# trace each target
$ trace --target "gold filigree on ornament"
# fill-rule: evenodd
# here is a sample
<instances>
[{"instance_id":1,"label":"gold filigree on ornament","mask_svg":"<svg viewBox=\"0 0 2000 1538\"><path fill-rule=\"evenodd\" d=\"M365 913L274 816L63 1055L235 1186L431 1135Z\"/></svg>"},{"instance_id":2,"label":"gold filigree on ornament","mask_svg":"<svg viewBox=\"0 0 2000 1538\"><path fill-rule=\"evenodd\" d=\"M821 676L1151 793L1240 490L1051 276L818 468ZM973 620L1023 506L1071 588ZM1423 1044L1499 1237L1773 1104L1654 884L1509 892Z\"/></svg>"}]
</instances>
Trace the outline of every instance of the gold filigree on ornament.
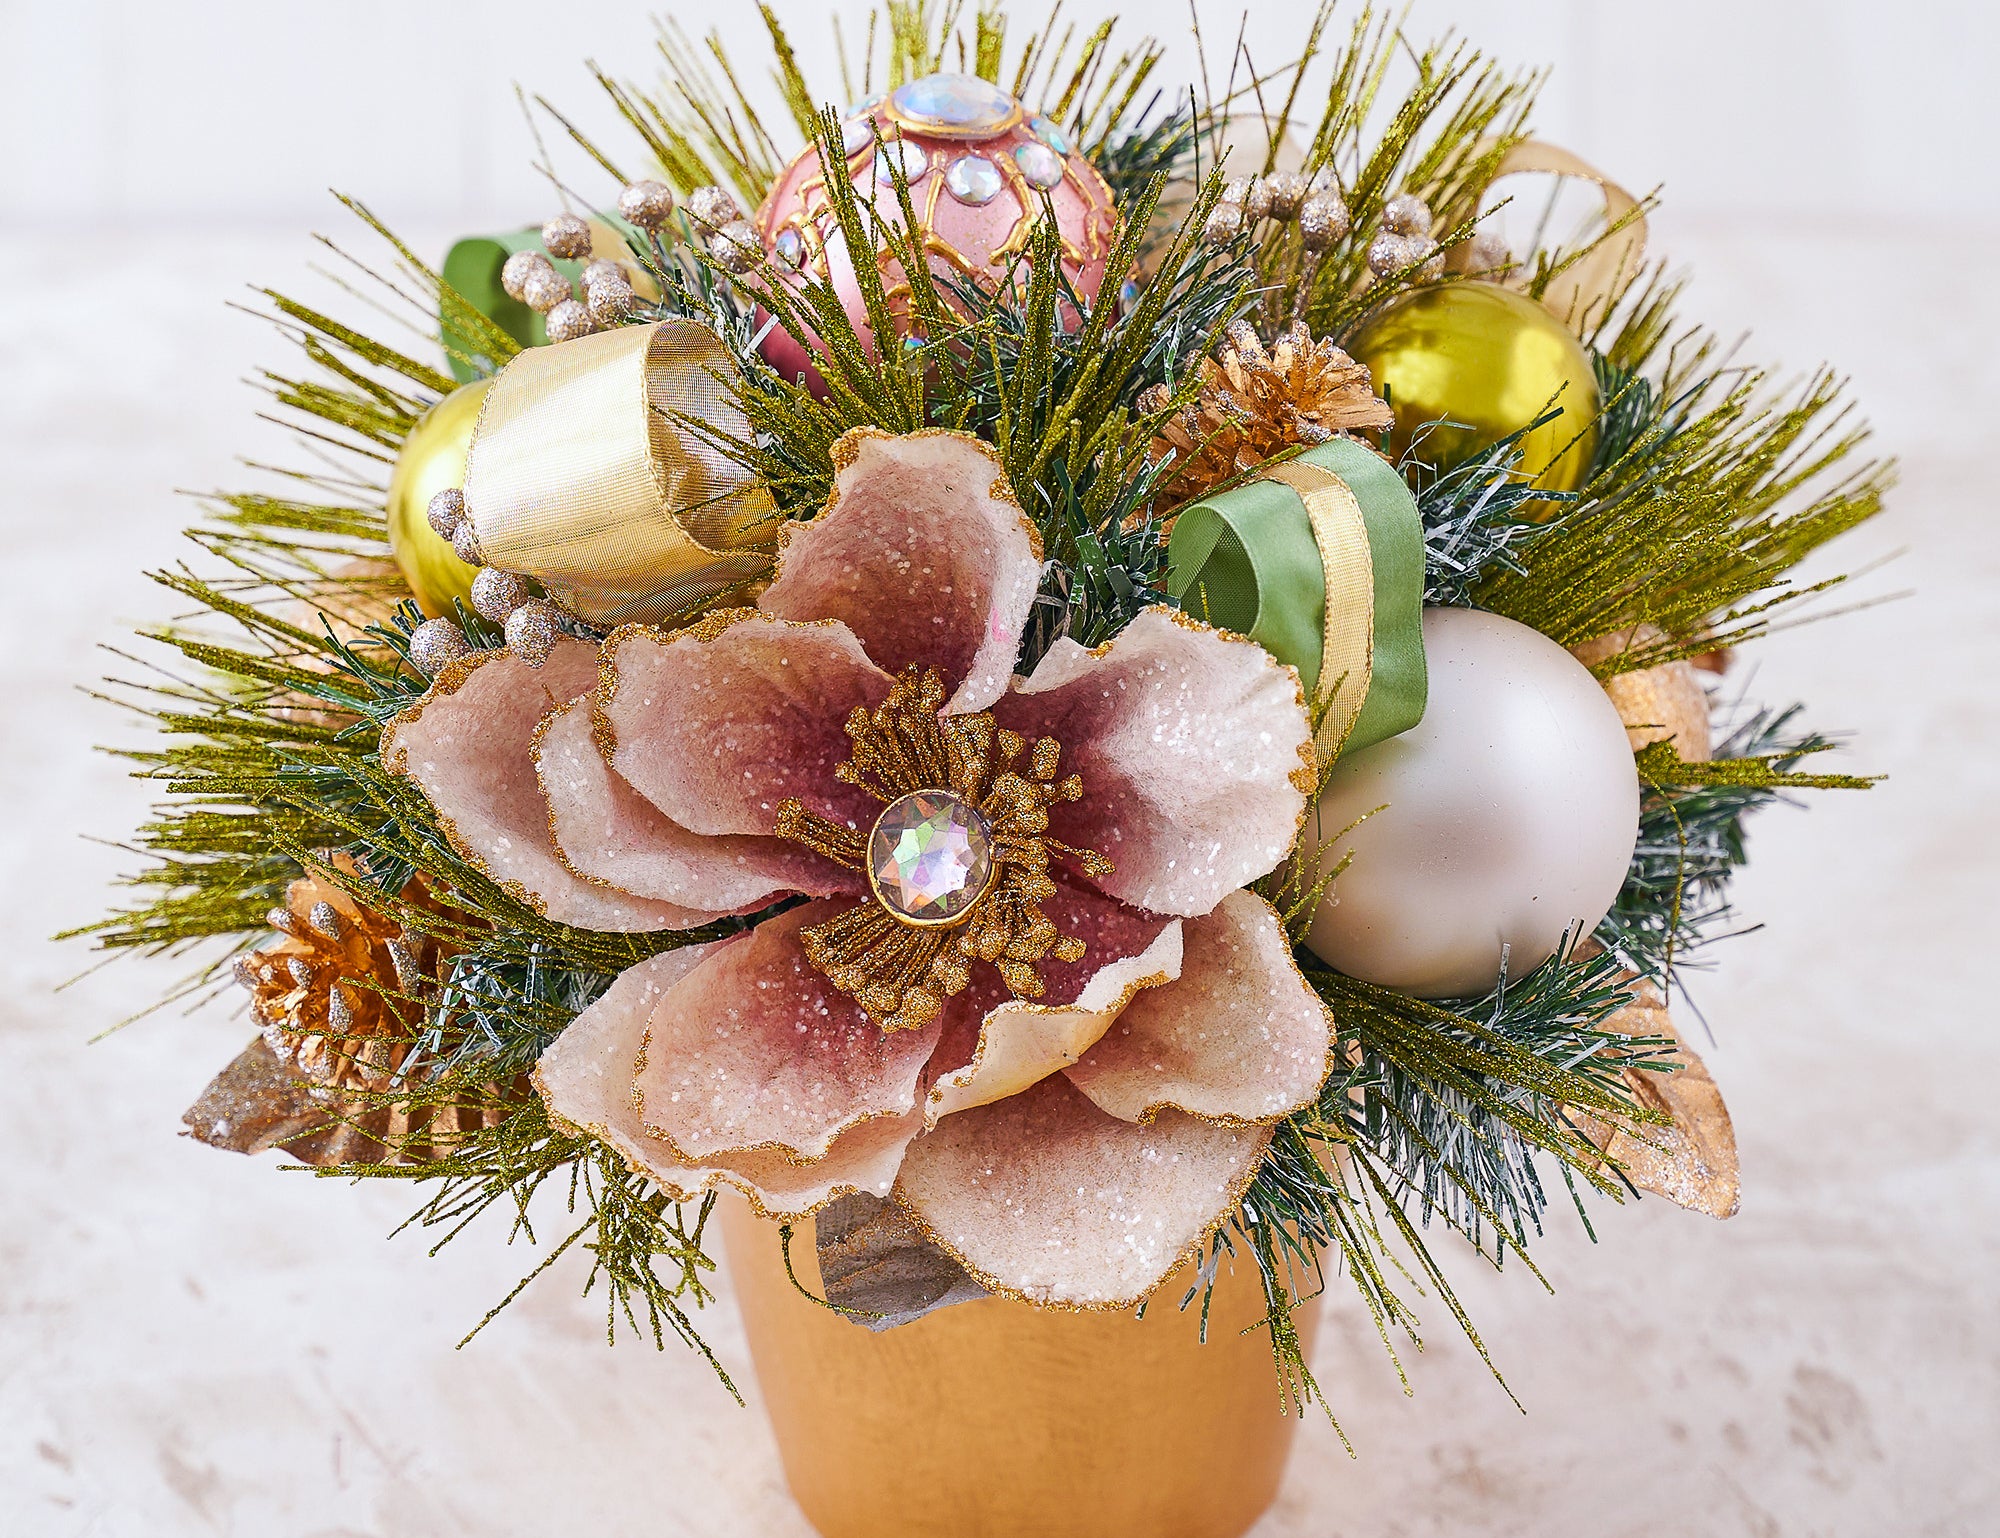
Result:
<instances>
[{"instance_id":1,"label":"gold filigree on ornament","mask_svg":"<svg viewBox=\"0 0 2000 1538\"><path fill-rule=\"evenodd\" d=\"M1091 877L1108 876L1114 867L1095 851L1072 847L1048 835L1050 805L1082 798L1081 776L1059 777L1062 749L1054 738L1028 739L997 726L991 712L942 717L946 689L938 671L911 666L897 679L884 703L872 711L857 706L845 725L854 750L835 775L888 805L915 791L947 791L978 811L990 830L993 872L977 901L949 928L912 922L877 896L800 933L808 962L887 1030L917 1029L936 1019L947 999L969 987L973 962L990 963L1015 997L1035 999L1046 993L1039 965L1050 957L1072 964L1086 953L1083 939L1059 934L1041 906L1057 893L1050 866L1057 856L1068 857ZM778 807L776 832L853 871L867 871L870 833L832 823L790 798Z\"/></svg>"}]
</instances>

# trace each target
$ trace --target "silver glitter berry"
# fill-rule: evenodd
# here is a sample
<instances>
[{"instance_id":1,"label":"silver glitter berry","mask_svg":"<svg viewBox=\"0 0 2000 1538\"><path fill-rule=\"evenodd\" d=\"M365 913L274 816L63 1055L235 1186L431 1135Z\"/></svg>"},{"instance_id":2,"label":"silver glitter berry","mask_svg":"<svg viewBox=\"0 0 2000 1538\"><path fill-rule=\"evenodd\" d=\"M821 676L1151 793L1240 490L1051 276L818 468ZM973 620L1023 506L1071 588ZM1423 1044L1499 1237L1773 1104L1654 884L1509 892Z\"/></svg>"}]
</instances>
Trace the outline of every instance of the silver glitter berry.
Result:
<instances>
[{"instance_id":1,"label":"silver glitter berry","mask_svg":"<svg viewBox=\"0 0 2000 1538\"><path fill-rule=\"evenodd\" d=\"M450 663L469 654L472 649L459 627L451 620L436 618L424 622L411 634L410 645L411 660L427 677L434 677Z\"/></svg>"},{"instance_id":2,"label":"silver glitter berry","mask_svg":"<svg viewBox=\"0 0 2000 1538\"><path fill-rule=\"evenodd\" d=\"M1383 231L1369 245L1366 264L1377 277L1386 277L1420 261L1425 253L1418 238Z\"/></svg>"},{"instance_id":3,"label":"silver glitter berry","mask_svg":"<svg viewBox=\"0 0 2000 1538\"><path fill-rule=\"evenodd\" d=\"M559 304L572 298L573 292L570 283L550 265L530 273L523 284L521 298L530 308L545 314L552 310Z\"/></svg>"},{"instance_id":4,"label":"silver glitter berry","mask_svg":"<svg viewBox=\"0 0 2000 1538\"><path fill-rule=\"evenodd\" d=\"M531 667L539 668L546 660L559 634L554 607L544 600L532 599L514 610L505 621L504 631L508 649Z\"/></svg>"},{"instance_id":5,"label":"silver glitter berry","mask_svg":"<svg viewBox=\"0 0 2000 1538\"><path fill-rule=\"evenodd\" d=\"M594 284L612 281L629 283L629 276L624 266L611 259L598 259L592 261L582 269L579 280L586 290Z\"/></svg>"},{"instance_id":6,"label":"silver glitter berry","mask_svg":"<svg viewBox=\"0 0 2000 1538\"><path fill-rule=\"evenodd\" d=\"M1308 195L1299 211L1299 225L1305 250L1318 254L1326 251L1348 234L1351 228L1350 212L1338 193L1330 191L1317 191Z\"/></svg>"},{"instance_id":7,"label":"silver glitter berry","mask_svg":"<svg viewBox=\"0 0 2000 1538\"><path fill-rule=\"evenodd\" d=\"M572 298L562 301L549 310L545 318L546 331L551 342L571 341L590 334L598 329L589 307Z\"/></svg>"},{"instance_id":8,"label":"silver glitter berry","mask_svg":"<svg viewBox=\"0 0 2000 1538\"><path fill-rule=\"evenodd\" d=\"M1272 192L1267 179L1260 177L1253 179L1242 201L1245 218L1252 223L1269 217L1272 211Z\"/></svg>"},{"instance_id":9,"label":"silver glitter berry","mask_svg":"<svg viewBox=\"0 0 2000 1538\"><path fill-rule=\"evenodd\" d=\"M1492 231L1475 233L1464 245L1462 259L1465 271L1475 273L1503 271L1513 265L1512 253L1504 236Z\"/></svg>"},{"instance_id":10,"label":"silver glitter berry","mask_svg":"<svg viewBox=\"0 0 2000 1538\"><path fill-rule=\"evenodd\" d=\"M742 218L742 212L732 195L720 186L706 185L695 189L688 195L686 207L698 225L715 230Z\"/></svg>"},{"instance_id":11,"label":"silver glitter berry","mask_svg":"<svg viewBox=\"0 0 2000 1538\"><path fill-rule=\"evenodd\" d=\"M542 243L551 255L568 259L582 259L589 255L592 243L590 227L584 219L574 214L565 213L550 219L542 227Z\"/></svg>"},{"instance_id":12,"label":"silver glitter berry","mask_svg":"<svg viewBox=\"0 0 2000 1538\"><path fill-rule=\"evenodd\" d=\"M544 271L554 273L553 265L542 251L524 250L513 253L506 259L501 272L502 287L508 296L520 302L526 302L526 286L531 274Z\"/></svg>"},{"instance_id":13,"label":"silver glitter berry","mask_svg":"<svg viewBox=\"0 0 2000 1538\"><path fill-rule=\"evenodd\" d=\"M669 186L655 180L644 180L627 186L621 193L618 202L619 212L628 222L641 229L651 230L663 227L675 209L675 198Z\"/></svg>"},{"instance_id":14,"label":"silver glitter berry","mask_svg":"<svg viewBox=\"0 0 2000 1538\"><path fill-rule=\"evenodd\" d=\"M1204 226L1203 237L1211 245L1225 245L1234 239L1242 232L1245 216L1243 207L1233 203L1219 203L1210 213Z\"/></svg>"},{"instance_id":15,"label":"silver glitter berry","mask_svg":"<svg viewBox=\"0 0 2000 1538\"><path fill-rule=\"evenodd\" d=\"M471 566L484 565L483 555L472 520L468 518L461 521L454 530L451 540L453 550L460 560Z\"/></svg>"},{"instance_id":16,"label":"silver glitter berry","mask_svg":"<svg viewBox=\"0 0 2000 1538\"><path fill-rule=\"evenodd\" d=\"M593 320L601 326L608 327L617 325L635 310L638 302L636 293L629 283L619 278L602 280L585 285L585 303Z\"/></svg>"},{"instance_id":17,"label":"silver glitter berry","mask_svg":"<svg viewBox=\"0 0 2000 1538\"><path fill-rule=\"evenodd\" d=\"M1412 194L1405 193L1389 199L1384 205L1382 213L1382 228L1393 234L1417 237L1427 237L1431 234L1432 218L1430 207L1423 199Z\"/></svg>"},{"instance_id":18,"label":"silver glitter berry","mask_svg":"<svg viewBox=\"0 0 2000 1538\"><path fill-rule=\"evenodd\" d=\"M1221 196L1221 201L1240 205L1244 203L1250 195L1255 178L1245 176L1231 179L1225 183Z\"/></svg>"},{"instance_id":19,"label":"silver glitter berry","mask_svg":"<svg viewBox=\"0 0 2000 1538\"><path fill-rule=\"evenodd\" d=\"M470 602L475 612L495 623L504 623L508 616L531 596L527 579L517 574L492 567L485 567L476 573L470 590Z\"/></svg>"},{"instance_id":20,"label":"silver glitter berry","mask_svg":"<svg viewBox=\"0 0 2000 1538\"><path fill-rule=\"evenodd\" d=\"M1308 182L1308 194L1338 189L1331 166L1323 166L1314 172Z\"/></svg>"},{"instance_id":21,"label":"silver glitter berry","mask_svg":"<svg viewBox=\"0 0 2000 1538\"><path fill-rule=\"evenodd\" d=\"M747 220L735 219L716 231L710 240L710 248L717 261L728 271L739 274L751 272L764 258L763 246L755 228Z\"/></svg>"},{"instance_id":22,"label":"silver glitter berry","mask_svg":"<svg viewBox=\"0 0 2000 1538\"><path fill-rule=\"evenodd\" d=\"M329 939L339 939L343 931L339 914L330 902L322 901L313 905L309 912L309 922L313 928Z\"/></svg>"},{"instance_id":23,"label":"silver glitter berry","mask_svg":"<svg viewBox=\"0 0 2000 1538\"><path fill-rule=\"evenodd\" d=\"M457 487L449 487L439 491L430 498L426 506L426 519L429 527L443 539L449 540L465 514L465 504L462 490Z\"/></svg>"},{"instance_id":24,"label":"silver glitter berry","mask_svg":"<svg viewBox=\"0 0 2000 1538\"><path fill-rule=\"evenodd\" d=\"M1277 171L1265 178L1264 185L1270 196L1270 216L1284 222L1296 218L1307 194L1307 181L1303 175L1294 171Z\"/></svg>"}]
</instances>

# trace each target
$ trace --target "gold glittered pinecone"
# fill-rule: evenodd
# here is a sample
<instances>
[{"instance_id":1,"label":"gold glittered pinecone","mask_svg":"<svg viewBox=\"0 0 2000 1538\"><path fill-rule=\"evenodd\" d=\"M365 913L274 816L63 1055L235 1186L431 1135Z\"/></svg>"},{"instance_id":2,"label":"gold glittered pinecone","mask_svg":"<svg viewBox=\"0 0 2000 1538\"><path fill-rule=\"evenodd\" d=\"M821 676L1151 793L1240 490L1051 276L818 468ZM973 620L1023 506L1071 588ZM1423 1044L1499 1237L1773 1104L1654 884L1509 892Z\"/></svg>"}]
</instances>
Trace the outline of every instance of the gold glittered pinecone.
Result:
<instances>
[{"instance_id":1,"label":"gold glittered pinecone","mask_svg":"<svg viewBox=\"0 0 2000 1538\"><path fill-rule=\"evenodd\" d=\"M251 993L250 1009L274 1055L331 1095L354 1090L379 1093L389 1090L411 1049L422 1012L416 998L436 977L443 950L436 940L405 931L394 919L360 904L338 886L309 875L291 883L284 906L272 909L267 919L280 938L275 943L235 958L236 979ZM420 882L413 881L403 894L405 901L426 902Z\"/></svg>"},{"instance_id":2,"label":"gold glittered pinecone","mask_svg":"<svg viewBox=\"0 0 2000 1538\"><path fill-rule=\"evenodd\" d=\"M1249 323L1239 320L1229 328L1226 341L1215 358L1202 360L1202 387L1194 403L1167 423L1153 442L1153 460L1172 458L1174 467L1162 490L1160 505L1168 509L1192 501L1289 447L1322 443L1339 433L1383 430L1393 423L1391 408L1374 394L1370 372L1328 339L1314 340L1303 321L1298 321L1268 350ZM1139 401L1142 409L1156 409L1166 396L1164 386L1157 386Z\"/></svg>"}]
</instances>

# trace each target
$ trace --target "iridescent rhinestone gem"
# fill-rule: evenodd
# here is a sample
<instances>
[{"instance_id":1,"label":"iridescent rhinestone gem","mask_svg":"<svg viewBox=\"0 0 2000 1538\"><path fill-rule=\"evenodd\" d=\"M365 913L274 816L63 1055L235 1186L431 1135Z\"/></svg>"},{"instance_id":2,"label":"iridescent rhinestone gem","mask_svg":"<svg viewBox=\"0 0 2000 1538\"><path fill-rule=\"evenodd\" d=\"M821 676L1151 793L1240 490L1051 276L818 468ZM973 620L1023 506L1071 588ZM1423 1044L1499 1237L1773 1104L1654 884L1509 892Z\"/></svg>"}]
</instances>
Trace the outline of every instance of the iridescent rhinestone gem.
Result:
<instances>
[{"instance_id":1,"label":"iridescent rhinestone gem","mask_svg":"<svg viewBox=\"0 0 2000 1538\"><path fill-rule=\"evenodd\" d=\"M773 248L779 259L787 265L797 267L801 265L804 250L802 237L798 229L789 226L780 230L773 239Z\"/></svg>"},{"instance_id":2,"label":"iridescent rhinestone gem","mask_svg":"<svg viewBox=\"0 0 2000 1538\"><path fill-rule=\"evenodd\" d=\"M894 917L917 926L947 925L964 918L989 886L994 871L991 828L973 804L946 790L925 790L904 795L886 806L871 833L867 853L869 877L879 899Z\"/></svg>"},{"instance_id":3,"label":"iridescent rhinestone gem","mask_svg":"<svg viewBox=\"0 0 2000 1538\"><path fill-rule=\"evenodd\" d=\"M872 144L875 130L874 120L866 115L849 118L842 127L844 153L851 157Z\"/></svg>"},{"instance_id":4,"label":"iridescent rhinestone gem","mask_svg":"<svg viewBox=\"0 0 2000 1538\"><path fill-rule=\"evenodd\" d=\"M1064 164L1060 156L1041 143L1031 141L1018 145L1013 152L1016 162L1029 184L1040 189L1053 188L1063 180Z\"/></svg>"},{"instance_id":5,"label":"iridescent rhinestone gem","mask_svg":"<svg viewBox=\"0 0 2000 1538\"><path fill-rule=\"evenodd\" d=\"M1003 189L1003 178L995 163L983 155L967 154L952 162L946 173L946 186L957 201L974 206L981 206L992 200Z\"/></svg>"},{"instance_id":6,"label":"iridescent rhinestone gem","mask_svg":"<svg viewBox=\"0 0 2000 1538\"><path fill-rule=\"evenodd\" d=\"M1037 115L1029 119L1028 126L1031 131L1058 154L1067 155L1071 147L1066 135L1054 122L1043 116Z\"/></svg>"},{"instance_id":7,"label":"iridescent rhinestone gem","mask_svg":"<svg viewBox=\"0 0 2000 1538\"><path fill-rule=\"evenodd\" d=\"M933 136L964 138L984 137L1002 130L1019 120L1019 103L996 86L978 77L958 74L934 74L899 86L888 98L888 111L907 127Z\"/></svg>"},{"instance_id":8,"label":"iridescent rhinestone gem","mask_svg":"<svg viewBox=\"0 0 2000 1538\"><path fill-rule=\"evenodd\" d=\"M876 180L884 186L893 185L894 173L892 167L900 165L906 181L913 185L925 176L929 168L928 155L920 146L902 141L895 141L882 146L876 160Z\"/></svg>"}]
</instances>

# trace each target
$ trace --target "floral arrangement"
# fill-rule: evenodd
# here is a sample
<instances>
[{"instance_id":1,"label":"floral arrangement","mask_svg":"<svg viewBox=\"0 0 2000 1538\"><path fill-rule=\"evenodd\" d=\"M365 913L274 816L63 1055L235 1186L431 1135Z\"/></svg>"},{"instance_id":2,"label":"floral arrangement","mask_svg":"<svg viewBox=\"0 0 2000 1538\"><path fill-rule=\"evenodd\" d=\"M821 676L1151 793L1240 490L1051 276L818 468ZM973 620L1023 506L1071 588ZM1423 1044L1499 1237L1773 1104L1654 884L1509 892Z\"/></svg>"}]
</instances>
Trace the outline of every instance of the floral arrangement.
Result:
<instances>
[{"instance_id":1,"label":"floral arrangement","mask_svg":"<svg viewBox=\"0 0 2000 1538\"><path fill-rule=\"evenodd\" d=\"M1678 318L1680 284L1645 253L1646 200L1530 133L1536 80L1363 14L1343 36L1315 17L1296 58L1199 92L1155 83L1159 49L891 0L833 80L809 73L772 17L774 118L669 28L660 90L600 76L629 142L601 145L549 108L590 176L541 227L462 241L434 268L351 202L386 254L348 259L427 339L414 353L280 293L266 297L300 367L265 377L274 410L304 424L316 460L263 490L214 497L192 538L206 563L159 574L200 616L151 634L182 666L136 695L165 735L130 756L164 791L129 905L91 930L109 948L206 948L194 988L234 975L260 1033L187 1114L194 1136L242 1152L279 1146L320 1175L416 1182L422 1223L452 1234L496 1207L523 1237L569 1213L536 1270L580 1244L619 1324L699 1345L713 1205L746 1197L780 1246L816 1245L829 1306L875 1330L989 1293L1050 1309L1204 1308L1221 1265L1255 1266L1287 1391L1315 1397L1292 1312L1344 1279L1390 1343L1416 1326L1406 1294L1435 1288L1470 1333L1434 1246L1448 1229L1497 1262L1539 1233L1552 1201L1652 1193L1721 1218L1739 1199L1728 1114L1672 1013L1730 914L1746 814L1795 788L1867 784L1798 767L1830 740L1724 682L1733 654L1829 584L1791 585L1800 559L1877 510L1886 483L1830 374L1781 385ZM1588 203L1572 234L1519 209ZM846 1267L857 1238L908 1263Z\"/></svg>"}]
</instances>

